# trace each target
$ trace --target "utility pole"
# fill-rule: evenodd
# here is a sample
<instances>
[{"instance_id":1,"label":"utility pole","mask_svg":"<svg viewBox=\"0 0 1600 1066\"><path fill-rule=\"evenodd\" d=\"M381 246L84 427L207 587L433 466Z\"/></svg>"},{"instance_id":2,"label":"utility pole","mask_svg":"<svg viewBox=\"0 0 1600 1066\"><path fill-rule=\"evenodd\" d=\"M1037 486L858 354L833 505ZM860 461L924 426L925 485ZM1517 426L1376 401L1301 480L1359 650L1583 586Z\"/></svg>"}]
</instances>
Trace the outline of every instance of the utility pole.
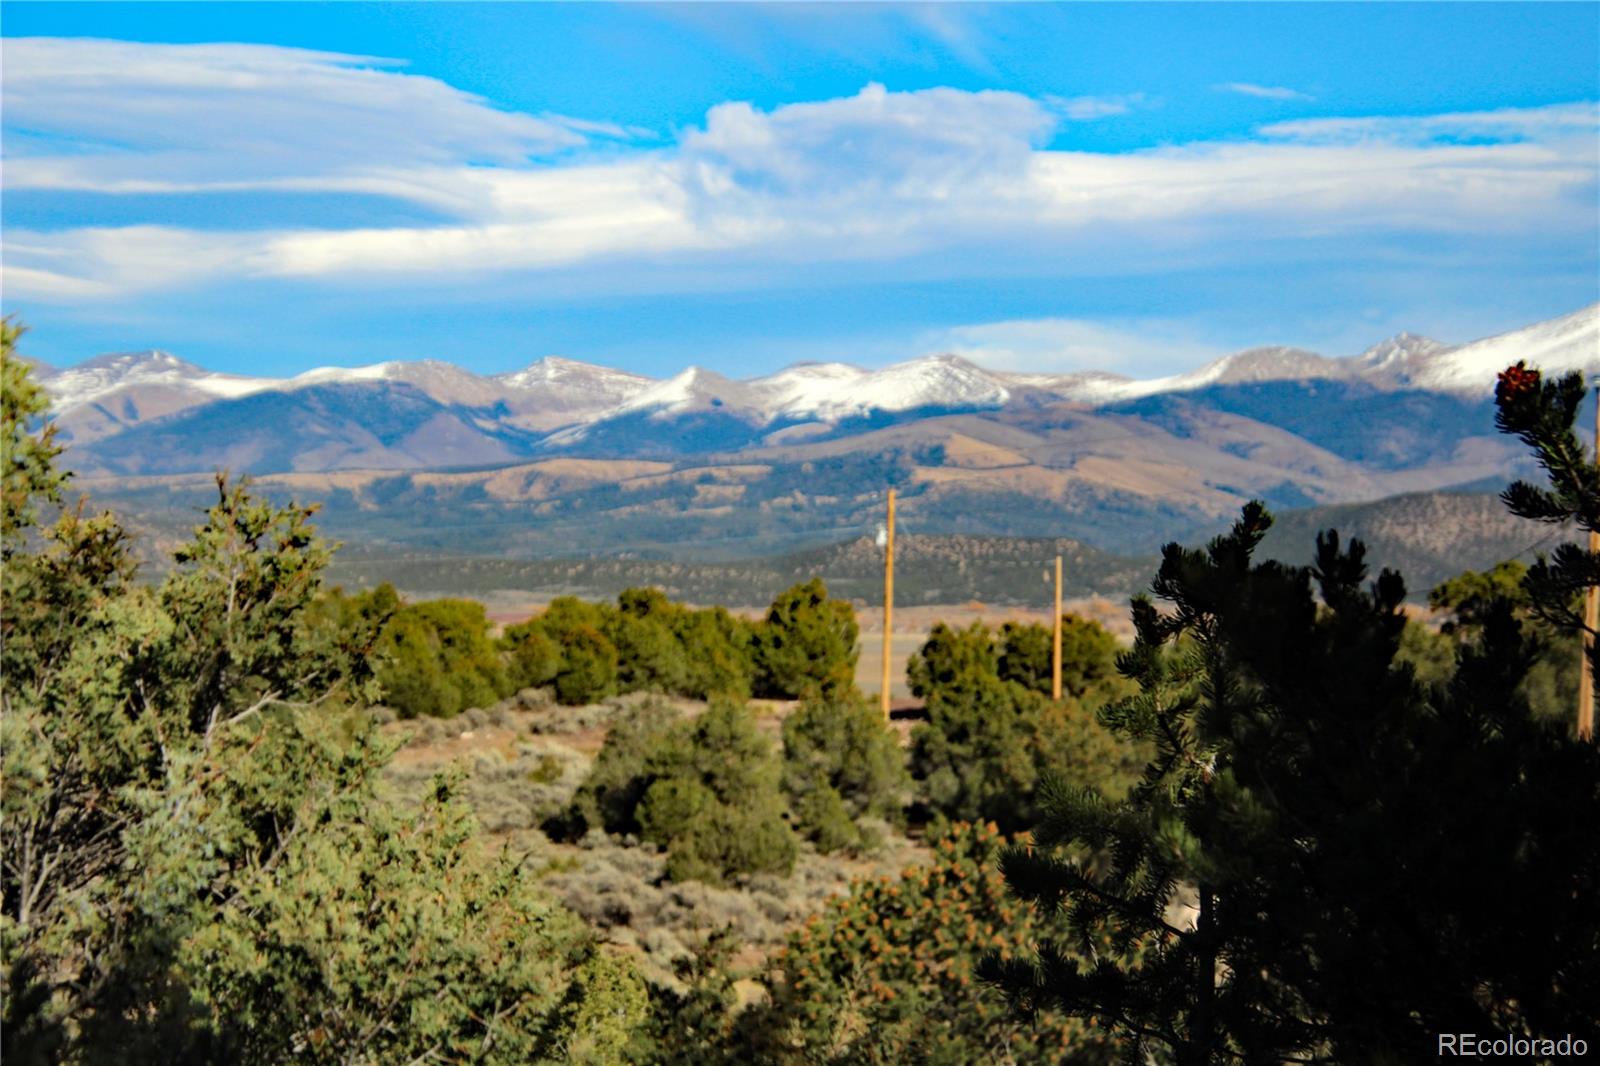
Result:
<instances>
[{"instance_id":1,"label":"utility pole","mask_svg":"<svg viewBox=\"0 0 1600 1066\"><path fill-rule=\"evenodd\" d=\"M1062 696L1062 557L1058 554L1055 559L1052 672L1052 699L1059 701Z\"/></svg>"},{"instance_id":2,"label":"utility pole","mask_svg":"<svg viewBox=\"0 0 1600 1066\"><path fill-rule=\"evenodd\" d=\"M895 491L890 487L887 498L887 507L883 626L883 649L881 707L884 720L888 722L890 715L891 683L893 657L892 640L892 618L894 563L895 512Z\"/></svg>"},{"instance_id":3,"label":"utility pole","mask_svg":"<svg viewBox=\"0 0 1600 1066\"><path fill-rule=\"evenodd\" d=\"M1577 735L1580 741L1592 741L1594 730L1594 681L1591 654L1595 641L1595 632L1600 620L1600 587L1591 585L1585 588L1583 646L1579 690L1579 702L1577 718ZM1596 388L1596 414L1595 441L1597 461L1600 461L1600 388ZM1587 548L1592 555L1600 551L1600 532L1590 530Z\"/></svg>"}]
</instances>

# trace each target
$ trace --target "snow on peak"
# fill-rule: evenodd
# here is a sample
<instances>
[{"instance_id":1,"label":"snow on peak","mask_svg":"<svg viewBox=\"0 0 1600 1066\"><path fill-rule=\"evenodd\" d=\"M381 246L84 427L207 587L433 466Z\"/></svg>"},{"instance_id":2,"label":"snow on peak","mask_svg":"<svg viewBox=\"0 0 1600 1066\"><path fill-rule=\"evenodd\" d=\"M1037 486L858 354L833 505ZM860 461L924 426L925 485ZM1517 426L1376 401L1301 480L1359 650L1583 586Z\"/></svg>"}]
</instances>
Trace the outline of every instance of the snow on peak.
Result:
<instances>
[{"instance_id":1,"label":"snow on peak","mask_svg":"<svg viewBox=\"0 0 1600 1066\"><path fill-rule=\"evenodd\" d=\"M594 382L619 383L634 383L641 387L647 386L653 380L637 374L557 356L544 356L521 370L495 375L495 379L513 388L536 388L559 384L587 385Z\"/></svg>"},{"instance_id":2,"label":"snow on peak","mask_svg":"<svg viewBox=\"0 0 1600 1066\"><path fill-rule=\"evenodd\" d=\"M1377 344L1350 360L1358 375L1375 384L1391 386L1410 386L1418 369L1450 350L1449 347L1429 338L1407 332L1402 332Z\"/></svg>"},{"instance_id":3,"label":"snow on peak","mask_svg":"<svg viewBox=\"0 0 1600 1066\"><path fill-rule=\"evenodd\" d=\"M941 353L893 365L870 375L855 392L863 406L891 411L937 406L952 407L992 407L1004 405L1012 396L1003 378L959 356Z\"/></svg>"},{"instance_id":4,"label":"snow on peak","mask_svg":"<svg viewBox=\"0 0 1600 1066\"><path fill-rule=\"evenodd\" d=\"M1593 374L1600 370L1600 302L1565 316L1433 354L1409 376L1412 386L1443 391L1489 394L1492 390L1498 373L1522 360L1549 375L1577 371Z\"/></svg>"},{"instance_id":5,"label":"snow on peak","mask_svg":"<svg viewBox=\"0 0 1600 1066\"><path fill-rule=\"evenodd\" d=\"M1498 372L1521 359L1548 372L1600 371L1600 303L1565 316L1454 348L1415 334L1400 333L1353 357L1333 359L1289 347L1256 348L1231 354L1188 372L1142 381L1094 371L1058 375L994 372L953 354L932 354L871 371L841 362L798 363L766 376L737 380L694 365L664 380L556 356L544 357L520 370L484 378L442 360L388 361L352 368L322 367L285 379L214 373L159 350L107 354L61 370L42 380L58 415L88 404L108 403L124 389L154 389L156 396L133 395L140 410L163 410L266 391L338 383L405 382L442 402L476 408L530 430L578 429L608 419L642 412L662 419L679 413L717 411L756 425L818 421L833 423L877 411L992 409L1043 395L1098 405L1222 384L1317 379L1367 382L1381 388L1406 387L1487 395Z\"/></svg>"},{"instance_id":6,"label":"snow on peak","mask_svg":"<svg viewBox=\"0 0 1600 1066\"><path fill-rule=\"evenodd\" d=\"M919 358L871 372L845 363L799 363L767 376L737 381L701 367L689 367L673 377L649 386L601 416L606 419L645 411L658 418L693 411L718 410L757 425L810 420L832 422L877 411L897 412L927 407L962 408L990 408L1004 405L1013 393L1003 378L956 356L942 355Z\"/></svg>"},{"instance_id":7,"label":"snow on peak","mask_svg":"<svg viewBox=\"0 0 1600 1066\"><path fill-rule=\"evenodd\" d=\"M750 416L760 408L758 400L748 385L698 366L690 366L668 379L650 384L616 407L608 416L648 411L655 417L698 410L720 408Z\"/></svg>"},{"instance_id":8,"label":"snow on peak","mask_svg":"<svg viewBox=\"0 0 1600 1066\"><path fill-rule=\"evenodd\" d=\"M44 385L57 415L87 404L95 403L121 389L136 387L159 387L191 390L212 399L240 396L274 387L276 380L210 372L160 349L140 352L113 353L96 357L53 374Z\"/></svg>"},{"instance_id":9,"label":"snow on peak","mask_svg":"<svg viewBox=\"0 0 1600 1066\"><path fill-rule=\"evenodd\" d=\"M812 419L831 422L876 411L897 412L927 407L962 408L997 407L1007 403L1012 393L1003 378L954 355L927 356L873 371L842 363L800 363L768 376L745 383L758 399L764 421Z\"/></svg>"},{"instance_id":10,"label":"snow on peak","mask_svg":"<svg viewBox=\"0 0 1600 1066\"><path fill-rule=\"evenodd\" d=\"M390 378L393 368L401 364L386 361L364 366L349 368L331 366L314 368L297 375L285 384L296 386L382 380Z\"/></svg>"}]
</instances>

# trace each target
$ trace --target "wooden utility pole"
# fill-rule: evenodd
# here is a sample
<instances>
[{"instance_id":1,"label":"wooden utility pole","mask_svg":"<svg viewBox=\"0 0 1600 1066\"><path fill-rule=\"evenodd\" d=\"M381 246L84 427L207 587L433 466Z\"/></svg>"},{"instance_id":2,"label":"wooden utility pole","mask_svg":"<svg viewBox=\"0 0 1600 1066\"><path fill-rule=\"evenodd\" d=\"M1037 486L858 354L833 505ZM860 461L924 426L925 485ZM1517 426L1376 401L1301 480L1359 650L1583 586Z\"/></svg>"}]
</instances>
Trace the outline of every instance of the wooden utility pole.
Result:
<instances>
[{"instance_id":1,"label":"wooden utility pole","mask_svg":"<svg viewBox=\"0 0 1600 1066\"><path fill-rule=\"evenodd\" d=\"M1590 585L1585 590L1583 649L1580 675L1577 735L1581 741L1592 740L1594 731L1594 682L1591 655L1595 640L1595 632L1600 620L1600 588ZM1596 389L1596 412L1595 441L1597 461L1600 461L1600 389ZM1590 531L1588 547L1591 554L1600 552L1600 532Z\"/></svg>"},{"instance_id":2,"label":"wooden utility pole","mask_svg":"<svg viewBox=\"0 0 1600 1066\"><path fill-rule=\"evenodd\" d=\"M891 682L893 657L892 638L892 615L894 568L895 508L895 491L890 487L887 498L886 543L884 589L882 686L881 693L881 711L886 722L890 716Z\"/></svg>"},{"instance_id":3,"label":"wooden utility pole","mask_svg":"<svg viewBox=\"0 0 1600 1066\"><path fill-rule=\"evenodd\" d=\"M1055 559L1052 671L1052 699L1059 701L1062 697L1062 559L1058 554Z\"/></svg>"}]
</instances>

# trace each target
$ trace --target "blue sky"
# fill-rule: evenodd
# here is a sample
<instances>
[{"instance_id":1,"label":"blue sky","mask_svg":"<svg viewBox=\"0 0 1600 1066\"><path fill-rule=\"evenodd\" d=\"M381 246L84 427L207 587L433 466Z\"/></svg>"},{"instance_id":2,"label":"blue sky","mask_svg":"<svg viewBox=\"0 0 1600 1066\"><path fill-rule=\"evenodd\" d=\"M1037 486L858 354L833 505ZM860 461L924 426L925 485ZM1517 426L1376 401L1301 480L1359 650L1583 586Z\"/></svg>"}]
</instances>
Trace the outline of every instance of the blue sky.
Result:
<instances>
[{"instance_id":1,"label":"blue sky","mask_svg":"<svg viewBox=\"0 0 1600 1066\"><path fill-rule=\"evenodd\" d=\"M1161 374L1249 344L1290 343L1346 355L1403 328L1458 342L1561 314L1600 299L1599 6L1591 4L974 5L4 4L3 110L5 307L31 324L30 352L62 365L105 351L159 346L219 370L284 374L322 365L434 356L493 373L554 353L664 375L690 362L745 376L808 358L876 365L947 349L1005 368Z\"/></svg>"}]
</instances>

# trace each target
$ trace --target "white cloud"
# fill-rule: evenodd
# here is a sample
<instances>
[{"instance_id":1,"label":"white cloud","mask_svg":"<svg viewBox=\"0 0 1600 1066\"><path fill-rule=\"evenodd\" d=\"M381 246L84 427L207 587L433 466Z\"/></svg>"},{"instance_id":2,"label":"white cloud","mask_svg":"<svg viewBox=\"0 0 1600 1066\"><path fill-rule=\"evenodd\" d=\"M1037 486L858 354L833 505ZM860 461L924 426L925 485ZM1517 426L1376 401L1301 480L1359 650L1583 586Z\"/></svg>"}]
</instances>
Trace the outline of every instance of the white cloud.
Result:
<instances>
[{"instance_id":1,"label":"white cloud","mask_svg":"<svg viewBox=\"0 0 1600 1066\"><path fill-rule=\"evenodd\" d=\"M1282 101L1297 100L1310 100L1315 99L1308 94L1291 88L1267 86L1243 82L1232 82L1214 86L1216 91L1249 96L1257 98Z\"/></svg>"},{"instance_id":2,"label":"white cloud","mask_svg":"<svg viewBox=\"0 0 1600 1066\"><path fill-rule=\"evenodd\" d=\"M177 287L220 277L245 278L270 273L260 241L252 237L244 240L219 239L219 235L162 226L132 226L112 228L87 228L48 234L12 231L6 236L4 261L6 288L41 297L111 295L153 288Z\"/></svg>"},{"instance_id":3,"label":"white cloud","mask_svg":"<svg viewBox=\"0 0 1600 1066\"><path fill-rule=\"evenodd\" d=\"M854 97L783 106L766 113L742 102L712 107L703 130L691 130L682 138L681 159L690 178L713 194L733 188L770 196L816 198L824 202L841 195L868 192L902 198L946 198L971 180L986 181L1025 170L1033 149L1053 131L1057 121L1036 101L1020 94L998 91L968 92L945 88L891 94L882 85L870 84Z\"/></svg>"},{"instance_id":4,"label":"white cloud","mask_svg":"<svg viewBox=\"0 0 1600 1066\"><path fill-rule=\"evenodd\" d=\"M1154 320L1113 323L1054 317L963 325L932 333L922 339L920 346L925 352L950 352L992 369L1041 373L1063 373L1094 370L1152 373L1189 368L1224 354L1221 350L1200 340L1179 323Z\"/></svg>"},{"instance_id":5,"label":"white cloud","mask_svg":"<svg viewBox=\"0 0 1600 1066\"><path fill-rule=\"evenodd\" d=\"M991 264L1076 260L1089 269L1162 269L1177 257L1218 244L1359 234L1560 235L1595 224L1597 110L1592 104L1461 115L1303 120L1265 126L1255 139L1188 143L1122 154L1051 150L1044 146L1063 118L1109 113L1112 98L1038 101L1016 93L939 88L905 93L870 84L854 96L761 109L742 102L719 104L672 146L530 159L581 144L591 125L505 112L440 82L394 71L357 57L243 45L173 46L114 42L6 41L6 121L36 132L6 164L7 186L159 192L262 188L385 195L429 205L450 222L385 228L208 232L152 226L4 234L4 281L13 295L72 300L259 277L447 279L597 264L693 265L695 277L780 277L785 266L841 263L928 264L947 272L988 272Z\"/></svg>"},{"instance_id":6,"label":"white cloud","mask_svg":"<svg viewBox=\"0 0 1600 1066\"><path fill-rule=\"evenodd\" d=\"M286 182L363 175L378 167L468 162L508 165L584 145L590 135L625 136L625 132L608 124L508 112L432 78L403 73L394 60L261 45L225 44L175 45L80 39L14 38L0 43L4 66L7 186L131 191L148 189L269 186Z\"/></svg>"}]
</instances>

